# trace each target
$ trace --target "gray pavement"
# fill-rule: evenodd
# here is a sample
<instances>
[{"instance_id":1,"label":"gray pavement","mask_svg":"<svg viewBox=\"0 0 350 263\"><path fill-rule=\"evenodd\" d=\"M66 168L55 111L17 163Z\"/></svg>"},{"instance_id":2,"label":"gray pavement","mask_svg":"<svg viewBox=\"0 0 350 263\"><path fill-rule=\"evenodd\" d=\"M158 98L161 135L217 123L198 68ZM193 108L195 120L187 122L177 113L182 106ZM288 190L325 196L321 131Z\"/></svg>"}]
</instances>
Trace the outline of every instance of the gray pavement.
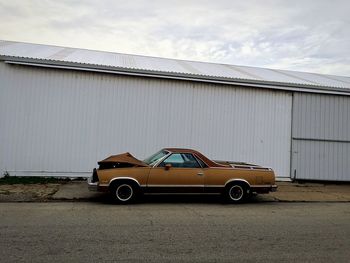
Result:
<instances>
[{"instance_id":1,"label":"gray pavement","mask_svg":"<svg viewBox=\"0 0 350 263\"><path fill-rule=\"evenodd\" d=\"M275 202L253 203L238 205L225 205L214 202L177 199L163 202L158 198L145 203L128 206L111 205L103 201L96 202L4 203L0 203L0 227L1 231L0 246L0 262L153 262L349 262L350 254L350 205L346 203L287 203Z\"/></svg>"}]
</instances>

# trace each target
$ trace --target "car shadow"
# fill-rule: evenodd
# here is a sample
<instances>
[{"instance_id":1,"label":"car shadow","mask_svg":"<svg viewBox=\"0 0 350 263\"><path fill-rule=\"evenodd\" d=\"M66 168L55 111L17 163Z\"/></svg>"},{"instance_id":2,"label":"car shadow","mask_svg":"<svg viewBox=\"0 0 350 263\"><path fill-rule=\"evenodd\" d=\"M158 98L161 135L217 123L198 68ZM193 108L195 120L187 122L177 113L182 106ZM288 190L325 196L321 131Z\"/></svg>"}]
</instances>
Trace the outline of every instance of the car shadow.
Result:
<instances>
[{"instance_id":1,"label":"car shadow","mask_svg":"<svg viewBox=\"0 0 350 263\"><path fill-rule=\"evenodd\" d=\"M133 203L133 205L152 204L220 204L224 205L227 204L220 195L195 195L185 194L181 195L169 194L165 195L164 194L160 195L145 195L141 196L137 202ZM90 202L103 204L110 205L114 205L116 204L108 193L97 193L87 200ZM271 202L277 201L271 198L268 198L268 195L255 195L248 200L243 204L253 204Z\"/></svg>"}]
</instances>

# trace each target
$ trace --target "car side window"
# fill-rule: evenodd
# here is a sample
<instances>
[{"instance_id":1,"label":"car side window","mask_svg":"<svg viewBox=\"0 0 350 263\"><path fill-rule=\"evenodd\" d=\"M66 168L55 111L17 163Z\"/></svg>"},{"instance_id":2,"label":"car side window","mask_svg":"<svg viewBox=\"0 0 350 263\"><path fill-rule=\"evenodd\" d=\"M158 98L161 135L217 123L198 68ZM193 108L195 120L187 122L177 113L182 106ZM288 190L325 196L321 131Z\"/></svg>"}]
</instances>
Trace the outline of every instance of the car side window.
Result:
<instances>
[{"instance_id":1,"label":"car side window","mask_svg":"<svg viewBox=\"0 0 350 263\"><path fill-rule=\"evenodd\" d=\"M165 167L166 164L171 164L173 168L174 167L183 167L184 161L181 155L182 154L172 154L162 162L159 166L161 167Z\"/></svg>"},{"instance_id":2,"label":"car side window","mask_svg":"<svg viewBox=\"0 0 350 263\"><path fill-rule=\"evenodd\" d=\"M196 158L196 159L200 164L202 168L207 168L208 167L200 158Z\"/></svg>"},{"instance_id":3,"label":"car side window","mask_svg":"<svg viewBox=\"0 0 350 263\"><path fill-rule=\"evenodd\" d=\"M200 164L198 162L192 154L188 153L175 153L173 154L172 154L159 165L159 167L163 167L167 164L171 164L173 166L171 167L184 168L201 168Z\"/></svg>"}]
</instances>

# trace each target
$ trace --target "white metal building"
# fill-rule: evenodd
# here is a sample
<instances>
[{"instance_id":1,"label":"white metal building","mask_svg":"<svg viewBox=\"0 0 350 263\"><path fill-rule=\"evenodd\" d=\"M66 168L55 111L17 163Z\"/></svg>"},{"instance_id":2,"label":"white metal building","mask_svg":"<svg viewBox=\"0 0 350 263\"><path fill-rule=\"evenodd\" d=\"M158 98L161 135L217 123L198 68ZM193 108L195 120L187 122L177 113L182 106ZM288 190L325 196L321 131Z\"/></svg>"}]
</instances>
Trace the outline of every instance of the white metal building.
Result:
<instances>
[{"instance_id":1,"label":"white metal building","mask_svg":"<svg viewBox=\"0 0 350 263\"><path fill-rule=\"evenodd\" d=\"M163 147L183 147L194 148L215 159L251 162L273 167L279 177L290 177L300 179L350 181L350 78L290 71L167 59L61 47L5 41L0 41L0 171L15 175L87 176L98 161L109 155L128 151L141 159Z\"/></svg>"}]
</instances>

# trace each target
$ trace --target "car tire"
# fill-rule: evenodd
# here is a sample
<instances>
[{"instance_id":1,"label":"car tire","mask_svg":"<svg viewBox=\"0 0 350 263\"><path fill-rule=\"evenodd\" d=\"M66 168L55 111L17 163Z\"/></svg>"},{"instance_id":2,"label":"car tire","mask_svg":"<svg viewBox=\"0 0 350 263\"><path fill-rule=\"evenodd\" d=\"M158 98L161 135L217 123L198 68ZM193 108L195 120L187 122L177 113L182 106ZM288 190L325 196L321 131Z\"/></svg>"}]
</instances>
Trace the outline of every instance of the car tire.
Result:
<instances>
[{"instance_id":1,"label":"car tire","mask_svg":"<svg viewBox=\"0 0 350 263\"><path fill-rule=\"evenodd\" d=\"M139 189L132 183L128 182L120 182L113 184L110 189L110 191L112 198L115 203L122 204L127 204L134 203L137 199L139 193Z\"/></svg>"},{"instance_id":2,"label":"car tire","mask_svg":"<svg viewBox=\"0 0 350 263\"><path fill-rule=\"evenodd\" d=\"M249 187L244 185L243 183L233 183L227 186L226 186L224 194L225 200L230 203L242 203L246 201L248 199L249 195Z\"/></svg>"}]
</instances>

